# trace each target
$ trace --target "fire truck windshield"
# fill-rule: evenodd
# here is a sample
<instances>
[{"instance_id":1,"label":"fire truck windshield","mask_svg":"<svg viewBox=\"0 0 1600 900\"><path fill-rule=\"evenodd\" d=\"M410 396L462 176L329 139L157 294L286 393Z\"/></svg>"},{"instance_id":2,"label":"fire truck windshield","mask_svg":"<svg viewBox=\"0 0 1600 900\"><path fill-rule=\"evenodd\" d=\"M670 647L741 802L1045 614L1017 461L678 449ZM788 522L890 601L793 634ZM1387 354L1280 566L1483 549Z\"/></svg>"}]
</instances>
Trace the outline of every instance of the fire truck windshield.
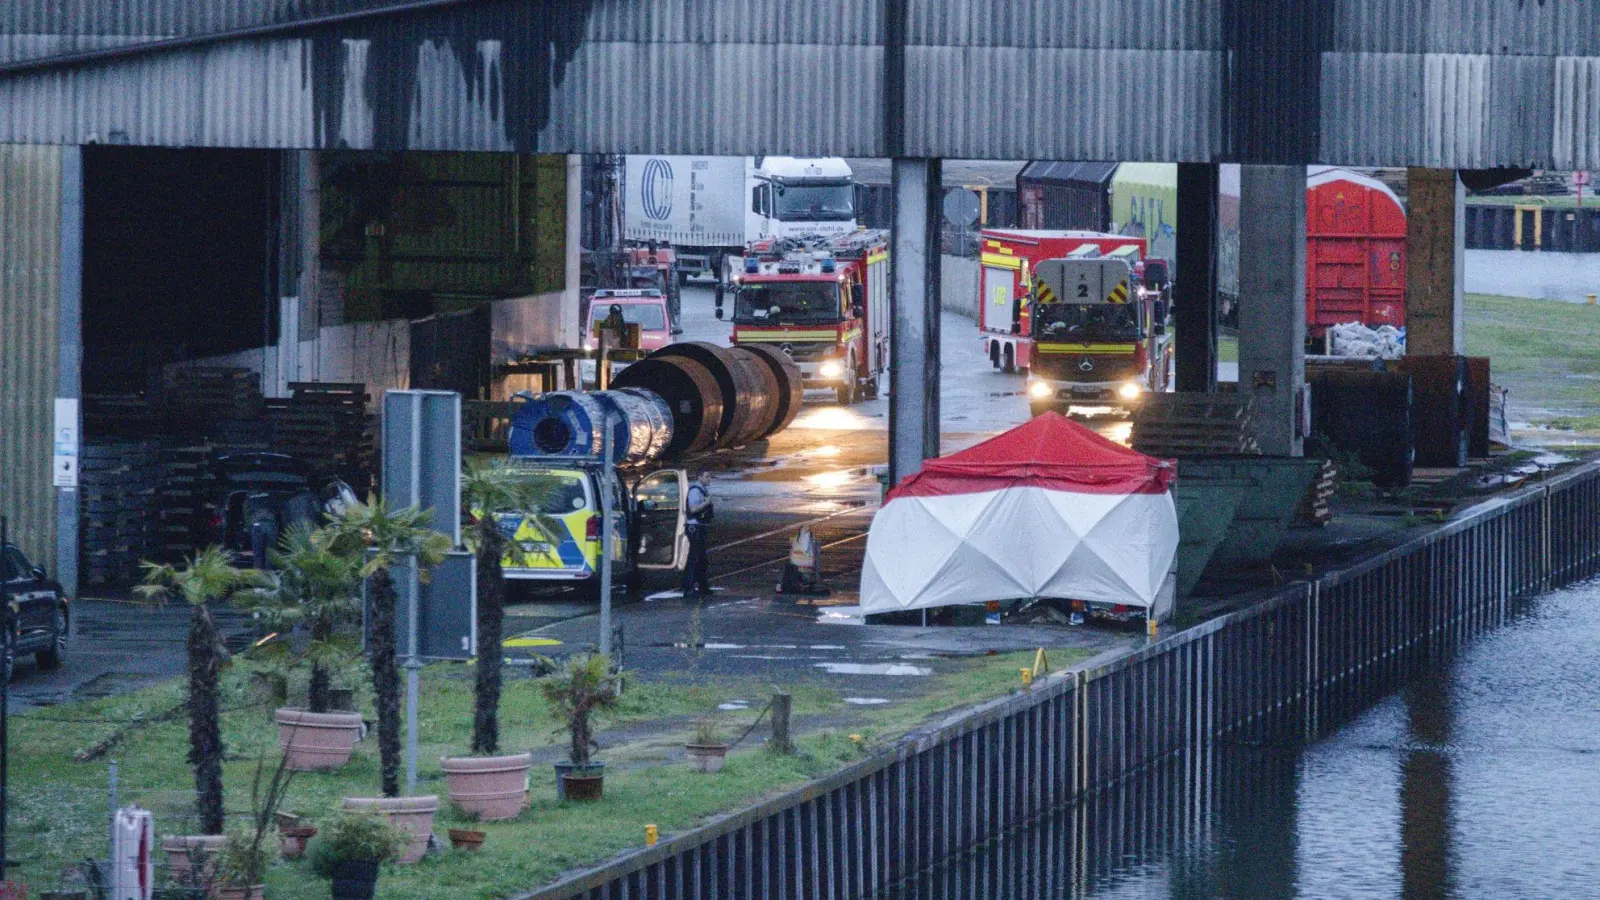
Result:
<instances>
[{"instance_id":1,"label":"fire truck windshield","mask_svg":"<svg viewBox=\"0 0 1600 900\"><path fill-rule=\"evenodd\" d=\"M666 325L664 309L659 303L653 304L626 303L616 304L621 310L624 322L628 324L638 324L643 331L659 331L665 329ZM600 297L593 300L591 304L591 319L596 328L608 315L612 304L607 302L606 298Z\"/></svg>"},{"instance_id":2,"label":"fire truck windshield","mask_svg":"<svg viewBox=\"0 0 1600 900\"><path fill-rule=\"evenodd\" d=\"M1038 305L1034 313L1033 324L1035 337L1046 339L1089 341L1131 341L1140 339L1137 306L1133 304L1083 304L1051 303Z\"/></svg>"},{"instance_id":3,"label":"fire truck windshield","mask_svg":"<svg viewBox=\"0 0 1600 900\"><path fill-rule=\"evenodd\" d=\"M831 282L778 282L759 284L744 284L738 293L735 306L734 323L751 325L768 325L806 323L837 323L842 319L838 284Z\"/></svg>"},{"instance_id":4,"label":"fire truck windshield","mask_svg":"<svg viewBox=\"0 0 1600 900\"><path fill-rule=\"evenodd\" d=\"M784 184L780 182L776 184L775 217L781 221L848 221L854 218L854 189L852 184L845 182L834 184Z\"/></svg>"}]
</instances>

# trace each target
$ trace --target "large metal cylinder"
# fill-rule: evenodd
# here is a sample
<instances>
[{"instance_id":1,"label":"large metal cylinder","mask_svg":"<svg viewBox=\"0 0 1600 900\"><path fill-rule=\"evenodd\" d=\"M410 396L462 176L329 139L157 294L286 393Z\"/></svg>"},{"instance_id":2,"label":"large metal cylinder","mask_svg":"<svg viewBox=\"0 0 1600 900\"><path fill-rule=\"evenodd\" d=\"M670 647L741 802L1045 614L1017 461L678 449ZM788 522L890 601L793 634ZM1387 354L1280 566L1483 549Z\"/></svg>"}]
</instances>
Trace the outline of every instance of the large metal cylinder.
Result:
<instances>
[{"instance_id":1,"label":"large metal cylinder","mask_svg":"<svg viewBox=\"0 0 1600 900\"><path fill-rule=\"evenodd\" d=\"M777 388L775 378L769 380L767 368L753 357L733 353L731 349L704 342L683 342L670 345L652 353L650 359L678 357L690 359L704 366L716 381L722 396L723 416L717 444L718 448L730 448L744 445L763 436L772 426L777 409Z\"/></svg>"},{"instance_id":2,"label":"large metal cylinder","mask_svg":"<svg viewBox=\"0 0 1600 900\"><path fill-rule=\"evenodd\" d=\"M753 355L765 363L777 381L777 407L773 424L762 437L768 437L788 427L798 415L803 403L804 386L802 373L792 358L778 349L769 345L758 344L733 348L737 352Z\"/></svg>"},{"instance_id":3,"label":"large metal cylinder","mask_svg":"<svg viewBox=\"0 0 1600 900\"><path fill-rule=\"evenodd\" d=\"M685 357L651 357L631 364L614 377L613 386L623 390L646 389L662 398L673 423L671 438L661 453L663 460L713 449L718 445L723 419L722 391L713 375L700 363Z\"/></svg>"},{"instance_id":4,"label":"large metal cylinder","mask_svg":"<svg viewBox=\"0 0 1600 900\"><path fill-rule=\"evenodd\" d=\"M561 456L600 457L604 451L604 421L609 414L613 421L613 457L618 465L637 465L660 457L672 442L673 416L664 399L645 390L592 392L552 392L538 395L518 394L523 403L513 416L509 434L509 449L513 456Z\"/></svg>"}]
</instances>

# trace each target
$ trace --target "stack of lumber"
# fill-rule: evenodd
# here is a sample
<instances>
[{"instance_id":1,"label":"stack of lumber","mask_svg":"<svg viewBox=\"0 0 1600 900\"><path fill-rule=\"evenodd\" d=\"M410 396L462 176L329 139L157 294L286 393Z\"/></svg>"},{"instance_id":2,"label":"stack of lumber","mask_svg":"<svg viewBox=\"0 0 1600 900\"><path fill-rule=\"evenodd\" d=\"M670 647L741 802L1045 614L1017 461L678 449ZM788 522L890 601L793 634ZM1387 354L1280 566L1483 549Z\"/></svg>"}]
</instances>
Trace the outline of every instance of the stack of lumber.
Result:
<instances>
[{"instance_id":1,"label":"stack of lumber","mask_svg":"<svg viewBox=\"0 0 1600 900\"><path fill-rule=\"evenodd\" d=\"M1305 525L1320 527L1329 523L1333 517L1330 504L1336 488L1337 466L1332 460L1325 460L1321 469L1296 508L1293 521L1298 525Z\"/></svg>"},{"instance_id":2,"label":"stack of lumber","mask_svg":"<svg viewBox=\"0 0 1600 900\"><path fill-rule=\"evenodd\" d=\"M166 387L168 409L178 427L201 427L218 420L251 420L259 417L262 407L260 375L248 369L224 367L196 367L176 370L171 374Z\"/></svg>"},{"instance_id":3,"label":"stack of lumber","mask_svg":"<svg viewBox=\"0 0 1600 900\"><path fill-rule=\"evenodd\" d=\"M111 440L86 442L80 451L80 578L89 586L129 584L140 576L139 563L150 557L159 540L159 521L156 508L156 497L162 473L158 442L148 440Z\"/></svg>"},{"instance_id":4,"label":"stack of lumber","mask_svg":"<svg viewBox=\"0 0 1600 900\"><path fill-rule=\"evenodd\" d=\"M1254 427L1254 405L1251 396L1232 393L1155 393L1146 395L1141 407L1134 413L1131 440L1132 448L1147 455L1159 457L1260 454Z\"/></svg>"}]
</instances>

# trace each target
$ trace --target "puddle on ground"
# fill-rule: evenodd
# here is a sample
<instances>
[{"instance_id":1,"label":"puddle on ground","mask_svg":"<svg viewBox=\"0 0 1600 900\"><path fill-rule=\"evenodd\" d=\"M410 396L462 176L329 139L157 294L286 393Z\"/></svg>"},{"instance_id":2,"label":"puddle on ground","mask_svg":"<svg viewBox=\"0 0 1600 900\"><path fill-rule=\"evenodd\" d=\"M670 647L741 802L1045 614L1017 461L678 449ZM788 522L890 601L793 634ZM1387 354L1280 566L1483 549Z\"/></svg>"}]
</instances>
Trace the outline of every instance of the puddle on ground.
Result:
<instances>
[{"instance_id":1,"label":"puddle on ground","mask_svg":"<svg viewBox=\"0 0 1600 900\"><path fill-rule=\"evenodd\" d=\"M726 643L705 643L701 645L703 649L710 650L732 650L745 649L746 645Z\"/></svg>"},{"instance_id":2,"label":"puddle on ground","mask_svg":"<svg viewBox=\"0 0 1600 900\"><path fill-rule=\"evenodd\" d=\"M847 649L842 645L821 644L823 645L809 645L808 649L815 650L842 650Z\"/></svg>"},{"instance_id":3,"label":"puddle on ground","mask_svg":"<svg viewBox=\"0 0 1600 900\"><path fill-rule=\"evenodd\" d=\"M934 671L929 667L892 663L871 664L818 662L813 665L831 674L850 675L915 676L928 676Z\"/></svg>"},{"instance_id":4,"label":"puddle on ground","mask_svg":"<svg viewBox=\"0 0 1600 900\"><path fill-rule=\"evenodd\" d=\"M735 711L748 710L750 706L748 701L740 700L733 700L718 704L717 709L721 711Z\"/></svg>"},{"instance_id":5,"label":"puddle on ground","mask_svg":"<svg viewBox=\"0 0 1600 900\"><path fill-rule=\"evenodd\" d=\"M892 702L885 698L846 697L843 702L851 705L866 706L882 705Z\"/></svg>"},{"instance_id":6,"label":"puddle on ground","mask_svg":"<svg viewBox=\"0 0 1600 900\"><path fill-rule=\"evenodd\" d=\"M841 605L835 607L825 608L818 613L817 621L822 624L851 625L859 625L864 624L859 605Z\"/></svg>"}]
</instances>

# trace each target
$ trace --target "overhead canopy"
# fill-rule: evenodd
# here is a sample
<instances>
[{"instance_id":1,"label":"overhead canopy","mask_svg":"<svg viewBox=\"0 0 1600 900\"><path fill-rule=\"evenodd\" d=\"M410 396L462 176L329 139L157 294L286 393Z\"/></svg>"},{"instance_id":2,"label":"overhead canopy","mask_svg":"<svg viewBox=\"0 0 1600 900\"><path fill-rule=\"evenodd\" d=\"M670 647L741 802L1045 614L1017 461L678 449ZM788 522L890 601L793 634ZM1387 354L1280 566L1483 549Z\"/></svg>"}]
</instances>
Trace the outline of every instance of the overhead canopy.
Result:
<instances>
[{"instance_id":1,"label":"overhead canopy","mask_svg":"<svg viewBox=\"0 0 1600 900\"><path fill-rule=\"evenodd\" d=\"M870 528L861 587L862 612L869 614L989 601L1049 597L1144 607L1156 606L1175 557L1178 540L1176 513L1169 489L1176 472L1175 464L1137 453L1055 413L1046 413L1015 429L952 456L926 461L923 469L891 490Z\"/></svg>"}]
</instances>

